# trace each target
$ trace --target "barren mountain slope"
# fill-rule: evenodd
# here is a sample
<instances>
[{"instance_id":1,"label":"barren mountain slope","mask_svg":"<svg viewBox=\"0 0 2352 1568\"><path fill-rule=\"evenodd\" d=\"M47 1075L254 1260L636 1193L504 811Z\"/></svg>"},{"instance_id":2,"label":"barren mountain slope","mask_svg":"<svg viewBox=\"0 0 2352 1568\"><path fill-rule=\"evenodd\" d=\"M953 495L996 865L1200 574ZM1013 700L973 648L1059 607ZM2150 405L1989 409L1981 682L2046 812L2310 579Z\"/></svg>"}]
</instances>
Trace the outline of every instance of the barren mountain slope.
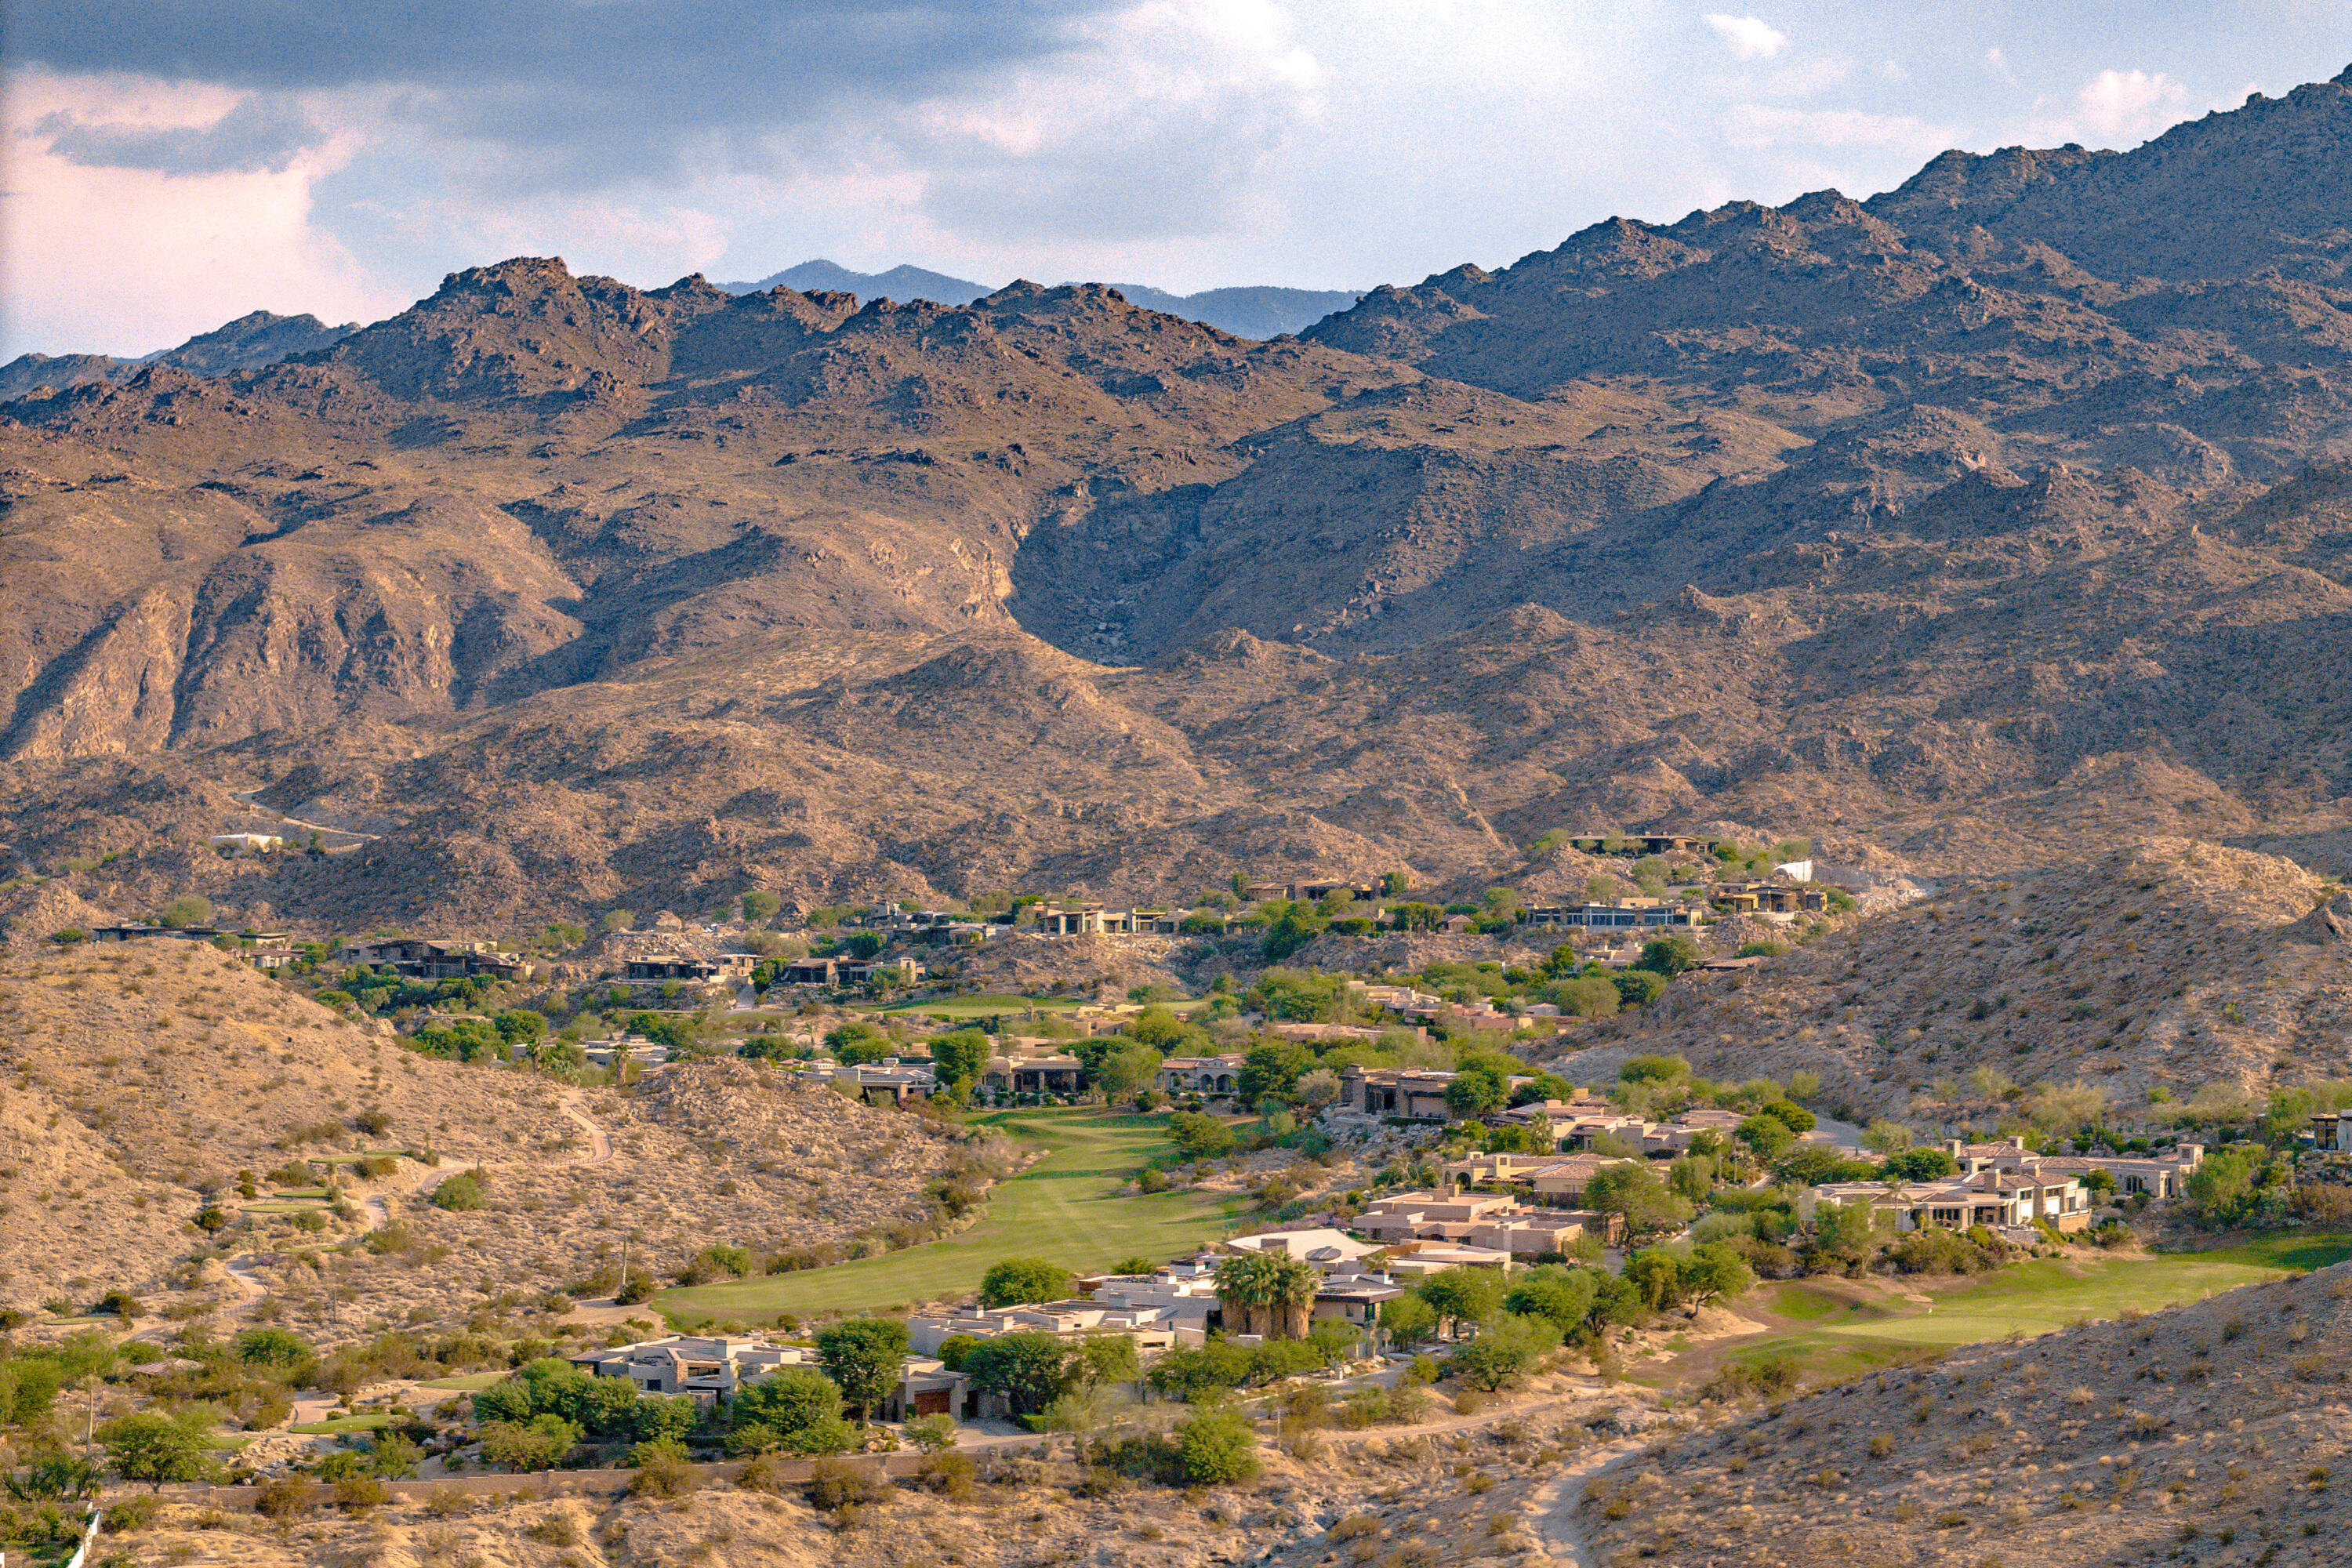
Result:
<instances>
[{"instance_id":1,"label":"barren mountain slope","mask_svg":"<svg viewBox=\"0 0 2352 1568\"><path fill-rule=\"evenodd\" d=\"M2103 1322L2016 1343L1969 1347L1934 1364L1901 1369L1777 1405L1730 1426L1688 1436L1610 1472L1586 1489L1578 1510L1600 1563L1836 1564L1853 1563L2053 1568L2168 1559L2309 1565L2339 1562L2345 1526L2341 1367L2352 1336L2352 1269L2341 1264L2299 1279L2242 1289L2136 1321Z\"/></svg>"},{"instance_id":2,"label":"barren mountain slope","mask_svg":"<svg viewBox=\"0 0 2352 1568\"><path fill-rule=\"evenodd\" d=\"M966 893L1016 881L1118 896L1181 896L1233 870L1414 871L1425 885L1478 882L1544 830L1721 820L1882 845L1933 876L2019 868L2159 833L2324 843L2352 816L2341 661L2352 569L2339 459L2352 448L2352 315L2327 202L2270 199L2278 166L2338 178L2348 86L2333 83L2185 127L2136 153L1940 159L1900 192L1599 226L1512 268L1377 292L1303 342L1251 345L1086 287L1014 286L961 309L679 284L642 291L528 258L454 275L431 300L298 362L212 381L165 370L14 405L0 429L4 850L41 874L115 849L73 892L126 913L189 885L287 919L522 921L613 903L707 908L757 882L804 898ZM263 786L261 807L381 835L359 853L265 868L194 855L189 843L249 815L226 791ZM2147 219L2184 261L2141 278L2108 239L2133 180L2184 193Z\"/></svg>"},{"instance_id":3,"label":"barren mountain slope","mask_svg":"<svg viewBox=\"0 0 2352 1568\"><path fill-rule=\"evenodd\" d=\"M1594 1046L1567 1058L1569 1076L1606 1079L1623 1057L1646 1050L1683 1052L1704 1073L1734 1079L1807 1068L1823 1077L1832 1100L1924 1123L1991 1120L2024 1108L2008 1084L2087 1084L2122 1110L2144 1106L2152 1089L2183 1099L2215 1079L2260 1098L2276 1082L2352 1078L2352 904L2291 860L2184 838L2154 838L2061 868L1971 883L1896 913L1867 920L1742 974L1695 978L1669 1005L1622 1017ZM1971 1082L1977 1068L1999 1076Z\"/></svg>"},{"instance_id":4,"label":"barren mountain slope","mask_svg":"<svg viewBox=\"0 0 2352 1568\"><path fill-rule=\"evenodd\" d=\"M482 1206L453 1211L425 1202L423 1187L393 1190L390 1225L365 1247L318 1258L291 1237L264 1241L254 1276L281 1296L295 1320L332 1335L359 1334L371 1322L462 1312L510 1289L537 1295L598 1279L609 1289L627 1245L629 1270L667 1281L695 1255L715 1245L748 1247L759 1259L877 1239L934 1217L928 1184L961 1157L959 1134L917 1118L851 1102L823 1083L792 1079L738 1061L710 1061L667 1068L632 1094L573 1098L574 1118L518 1136L493 1154L467 1165L481 1175ZM488 1079L493 1090L531 1079L503 1074Z\"/></svg>"},{"instance_id":5,"label":"barren mountain slope","mask_svg":"<svg viewBox=\"0 0 2352 1568\"><path fill-rule=\"evenodd\" d=\"M0 1107L6 1131L5 1225L0 1225L0 1292L20 1306L57 1291L93 1300L108 1288L150 1289L202 1238L192 1224L206 1192L233 1207L236 1172L263 1173L310 1155L350 1157L375 1149L436 1150L446 1163L505 1158L514 1146L569 1128L546 1081L419 1058L355 1027L207 945L173 942L79 949L44 958L0 959L0 1026L12 1082ZM381 1111L384 1131L362 1131L360 1118Z\"/></svg>"}]
</instances>

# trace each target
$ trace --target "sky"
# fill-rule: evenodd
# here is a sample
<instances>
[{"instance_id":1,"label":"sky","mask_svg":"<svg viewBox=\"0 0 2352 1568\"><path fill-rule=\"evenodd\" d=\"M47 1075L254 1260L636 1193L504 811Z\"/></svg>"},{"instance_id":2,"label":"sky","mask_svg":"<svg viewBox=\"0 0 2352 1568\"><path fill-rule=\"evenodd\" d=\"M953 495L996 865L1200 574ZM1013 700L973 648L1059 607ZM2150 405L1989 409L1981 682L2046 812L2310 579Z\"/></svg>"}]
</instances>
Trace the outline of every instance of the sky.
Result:
<instances>
[{"instance_id":1,"label":"sky","mask_svg":"<svg viewBox=\"0 0 2352 1568\"><path fill-rule=\"evenodd\" d=\"M1611 216L1665 221L1738 197L1776 203L1830 185L1861 197L1894 186L1942 149L2068 142L2126 149L2179 121L2336 75L2352 62L2352 0L373 0L359 6L245 0L16 0L0 40L0 360L28 350L146 354L257 308L366 321L397 311L457 268L534 254L648 287L698 271L719 281L756 279L816 256L864 271L908 263L985 282L1086 279L1190 290L1239 283L1343 289L1418 280L1466 261L1495 268Z\"/></svg>"}]
</instances>

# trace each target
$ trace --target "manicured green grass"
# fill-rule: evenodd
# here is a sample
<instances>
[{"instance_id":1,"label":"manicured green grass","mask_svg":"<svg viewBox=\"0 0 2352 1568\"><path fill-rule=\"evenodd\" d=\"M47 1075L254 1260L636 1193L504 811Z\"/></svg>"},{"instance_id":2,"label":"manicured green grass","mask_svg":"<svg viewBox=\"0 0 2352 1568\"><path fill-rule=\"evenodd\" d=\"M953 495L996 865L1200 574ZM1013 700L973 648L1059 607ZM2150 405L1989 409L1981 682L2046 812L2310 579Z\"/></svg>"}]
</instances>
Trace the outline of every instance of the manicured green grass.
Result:
<instances>
[{"instance_id":1,"label":"manicured green grass","mask_svg":"<svg viewBox=\"0 0 2352 1568\"><path fill-rule=\"evenodd\" d=\"M1043 1142L1051 1151L1045 1158L992 1189L982 1219L961 1234L920 1247L822 1268L665 1292L651 1304L674 1324L709 1318L751 1320L782 1312L855 1311L962 1294L975 1289L989 1265L1012 1257L1039 1257L1077 1270L1098 1268L1134 1254L1165 1260L1224 1232L1221 1199L1191 1193L1118 1195L1133 1172L1166 1147L1164 1120L1116 1115L1090 1109L1010 1110L982 1119L1018 1139Z\"/></svg>"},{"instance_id":2,"label":"manicured green grass","mask_svg":"<svg viewBox=\"0 0 2352 1568\"><path fill-rule=\"evenodd\" d=\"M370 1414L331 1418L322 1422L295 1425L287 1429L293 1433L302 1435L341 1435L345 1433L380 1430L394 1418L390 1413L379 1412Z\"/></svg>"},{"instance_id":3,"label":"manicured green grass","mask_svg":"<svg viewBox=\"0 0 2352 1568\"><path fill-rule=\"evenodd\" d=\"M1925 1344L1955 1345L1992 1340L2021 1332L2029 1336L2053 1331L2079 1320L2109 1320L2130 1309L2150 1311L2283 1276L2291 1266L2217 1252L2139 1258L2105 1258L2075 1265L2054 1259L2035 1260L1937 1290L1935 1308L1921 1314L1834 1327L1829 1332Z\"/></svg>"},{"instance_id":4,"label":"manicured green grass","mask_svg":"<svg viewBox=\"0 0 2352 1568\"><path fill-rule=\"evenodd\" d=\"M241 1205L238 1212L249 1214L285 1214L307 1212L323 1212L329 1205L320 1201L310 1200L275 1201Z\"/></svg>"},{"instance_id":5,"label":"manicured green grass","mask_svg":"<svg viewBox=\"0 0 2352 1568\"><path fill-rule=\"evenodd\" d=\"M938 1016L955 1020L1023 1013L1034 1007L1042 1012L1071 1011L1086 1004L1083 998L1045 996L1036 997L1009 994L984 994L972 995L915 1001L868 1009L884 1013Z\"/></svg>"},{"instance_id":6,"label":"manicured green grass","mask_svg":"<svg viewBox=\"0 0 2352 1568\"><path fill-rule=\"evenodd\" d=\"M474 1392L501 1381L510 1374L503 1371L493 1371L422 1383L418 1386L437 1391L457 1392Z\"/></svg>"}]
</instances>

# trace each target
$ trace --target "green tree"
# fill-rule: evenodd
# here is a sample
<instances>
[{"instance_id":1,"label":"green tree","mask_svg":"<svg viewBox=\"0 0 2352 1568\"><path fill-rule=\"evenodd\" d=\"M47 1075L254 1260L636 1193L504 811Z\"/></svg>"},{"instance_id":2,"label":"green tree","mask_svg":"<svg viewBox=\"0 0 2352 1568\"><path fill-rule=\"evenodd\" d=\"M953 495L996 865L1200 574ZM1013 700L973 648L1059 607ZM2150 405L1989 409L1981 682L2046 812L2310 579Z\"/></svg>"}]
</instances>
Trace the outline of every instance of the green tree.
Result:
<instances>
[{"instance_id":1,"label":"green tree","mask_svg":"<svg viewBox=\"0 0 2352 1568\"><path fill-rule=\"evenodd\" d=\"M1720 1241L1699 1244L1682 1266L1682 1289L1685 1299L1699 1305L1713 1300L1732 1300L1746 1293L1755 1283L1755 1275L1743 1257L1728 1244Z\"/></svg>"},{"instance_id":2,"label":"green tree","mask_svg":"<svg viewBox=\"0 0 2352 1568\"><path fill-rule=\"evenodd\" d=\"M209 1476L213 1467L208 1436L200 1424L150 1412L121 1416L98 1427L95 1434L115 1472L128 1483L145 1482L157 1491L163 1484L195 1481Z\"/></svg>"},{"instance_id":3,"label":"green tree","mask_svg":"<svg viewBox=\"0 0 2352 1568\"><path fill-rule=\"evenodd\" d=\"M232 1352L237 1360L247 1364L291 1368L310 1358L313 1352L308 1342L291 1331L278 1327L254 1327L240 1331L232 1342Z\"/></svg>"},{"instance_id":4,"label":"green tree","mask_svg":"<svg viewBox=\"0 0 2352 1568\"><path fill-rule=\"evenodd\" d=\"M1125 1100L1158 1086L1163 1059L1159 1050L1150 1045L1137 1042L1115 1050L1105 1058L1096 1078L1108 1100Z\"/></svg>"},{"instance_id":5,"label":"green tree","mask_svg":"<svg viewBox=\"0 0 2352 1568\"><path fill-rule=\"evenodd\" d=\"M1653 1248L1636 1253L1626 1261L1622 1278L1639 1292L1644 1306L1654 1313L1666 1310L1683 1300L1685 1289L1681 1259L1661 1249Z\"/></svg>"},{"instance_id":6,"label":"green tree","mask_svg":"<svg viewBox=\"0 0 2352 1568\"><path fill-rule=\"evenodd\" d=\"M1438 1314L1426 1300L1417 1293L1410 1293L1383 1303L1379 1320L1381 1327L1398 1344L1408 1345L1423 1342L1435 1336L1438 1326Z\"/></svg>"},{"instance_id":7,"label":"green tree","mask_svg":"<svg viewBox=\"0 0 2352 1568\"><path fill-rule=\"evenodd\" d=\"M1904 1150L1890 1155L1882 1167L1882 1175L1908 1182L1935 1180L1954 1173L1958 1167L1948 1152L1941 1148L1922 1147Z\"/></svg>"},{"instance_id":8,"label":"green tree","mask_svg":"<svg viewBox=\"0 0 2352 1568\"><path fill-rule=\"evenodd\" d=\"M208 900L200 895L190 894L175 898L164 905L159 915L159 923L168 929L182 930L209 923L215 911Z\"/></svg>"},{"instance_id":9,"label":"green tree","mask_svg":"<svg viewBox=\"0 0 2352 1568\"><path fill-rule=\"evenodd\" d=\"M1504 1073L1483 1062L1462 1068L1446 1086L1444 1098L1450 1112L1460 1118L1475 1118L1502 1110L1509 1099L1509 1082Z\"/></svg>"},{"instance_id":10,"label":"green tree","mask_svg":"<svg viewBox=\"0 0 2352 1568\"><path fill-rule=\"evenodd\" d=\"M1313 1068L1315 1059L1311 1051L1302 1044L1286 1040L1263 1043L1248 1051L1237 1085L1244 1104L1255 1107L1268 1097L1288 1098L1295 1090L1299 1077Z\"/></svg>"},{"instance_id":11,"label":"green tree","mask_svg":"<svg viewBox=\"0 0 2352 1568\"><path fill-rule=\"evenodd\" d=\"M1695 1206L1669 1189L1652 1166L1629 1162L1604 1167L1589 1178L1584 1197L1586 1207L1622 1217L1630 1235L1636 1237L1675 1229L1690 1220Z\"/></svg>"},{"instance_id":12,"label":"green tree","mask_svg":"<svg viewBox=\"0 0 2352 1568\"><path fill-rule=\"evenodd\" d=\"M981 1305L992 1309L1020 1304L1058 1300L1066 1298L1075 1286L1075 1278L1068 1269L1047 1260L1031 1258L1003 1259L992 1266L983 1276L980 1294Z\"/></svg>"},{"instance_id":13,"label":"green tree","mask_svg":"<svg viewBox=\"0 0 2352 1568\"><path fill-rule=\"evenodd\" d=\"M1635 967L1670 977L1681 974L1697 966L1702 956L1692 939L1678 932L1654 937L1644 944L1641 956L1635 962Z\"/></svg>"},{"instance_id":14,"label":"green tree","mask_svg":"<svg viewBox=\"0 0 2352 1568\"><path fill-rule=\"evenodd\" d=\"M1590 1272L1547 1266L1529 1272L1504 1296L1503 1309L1513 1315L1539 1317L1551 1322L1563 1336L1579 1331L1591 1310L1596 1293L1595 1279Z\"/></svg>"},{"instance_id":15,"label":"green tree","mask_svg":"<svg viewBox=\"0 0 2352 1568\"><path fill-rule=\"evenodd\" d=\"M1198 1486L1244 1483L1255 1478L1260 1470L1255 1432L1246 1419L1233 1410L1216 1407L1197 1413L1175 1430L1180 1470L1187 1484Z\"/></svg>"},{"instance_id":16,"label":"green tree","mask_svg":"<svg viewBox=\"0 0 2352 1568\"><path fill-rule=\"evenodd\" d=\"M1782 1120L1769 1115L1757 1114L1744 1119L1735 1131L1735 1137L1752 1150L1759 1160L1768 1163L1777 1159L1795 1142L1796 1135Z\"/></svg>"},{"instance_id":17,"label":"green tree","mask_svg":"<svg viewBox=\"0 0 2352 1568\"><path fill-rule=\"evenodd\" d=\"M404 1479L415 1478L422 1462L423 1451L419 1445L400 1432L386 1430L379 1433L373 1441L370 1463L376 1477L387 1479Z\"/></svg>"},{"instance_id":18,"label":"green tree","mask_svg":"<svg viewBox=\"0 0 2352 1568\"><path fill-rule=\"evenodd\" d=\"M534 1010L520 1008L502 1009L493 1016L492 1023L502 1041L510 1047L530 1046L544 1038L548 1030L548 1019Z\"/></svg>"},{"instance_id":19,"label":"green tree","mask_svg":"<svg viewBox=\"0 0 2352 1568\"><path fill-rule=\"evenodd\" d=\"M556 1415L542 1414L532 1416L527 1423L492 1422L483 1427L480 1441L484 1459L510 1471L551 1470L565 1458L581 1440L581 1429Z\"/></svg>"},{"instance_id":20,"label":"green tree","mask_svg":"<svg viewBox=\"0 0 2352 1568\"><path fill-rule=\"evenodd\" d=\"M1533 1370L1548 1352L1558 1347L1563 1336L1559 1328L1545 1317L1505 1315L1483 1327L1475 1339L1454 1349L1447 1362L1448 1371L1475 1387L1493 1393L1511 1384Z\"/></svg>"},{"instance_id":21,"label":"green tree","mask_svg":"<svg viewBox=\"0 0 2352 1568\"><path fill-rule=\"evenodd\" d=\"M1058 1337L1051 1334L1022 1332L1002 1335L979 1344L965 1354L963 1371L974 1389L1003 1397L1014 1415L1040 1415L1069 1387L1073 1374L1069 1350Z\"/></svg>"},{"instance_id":22,"label":"green tree","mask_svg":"<svg viewBox=\"0 0 2352 1568\"><path fill-rule=\"evenodd\" d=\"M902 1320L869 1318L839 1322L819 1331L815 1338L821 1363L841 1391L845 1403L856 1410L859 1426L865 1425L873 1407L886 1402L899 1386L909 1341L908 1326Z\"/></svg>"},{"instance_id":23,"label":"green tree","mask_svg":"<svg viewBox=\"0 0 2352 1568\"><path fill-rule=\"evenodd\" d=\"M772 918L782 908L782 900L779 895L767 889L756 889L746 892L741 896L740 904L744 919L748 921L758 923Z\"/></svg>"},{"instance_id":24,"label":"green tree","mask_svg":"<svg viewBox=\"0 0 2352 1568\"><path fill-rule=\"evenodd\" d=\"M936 1035L929 1041L935 1079L941 1087L950 1087L967 1081L977 1082L986 1070L991 1052L990 1037L979 1029L970 1028Z\"/></svg>"},{"instance_id":25,"label":"green tree","mask_svg":"<svg viewBox=\"0 0 2352 1568\"><path fill-rule=\"evenodd\" d=\"M1237 1138L1229 1125L1204 1113L1176 1111L1168 1120L1168 1135L1185 1157L1192 1160L1220 1158L1232 1153L1236 1146Z\"/></svg>"},{"instance_id":26,"label":"green tree","mask_svg":"<svg viewBox=\"0 0 2352 1568\"><path fill-rule=\"evenodd\" d=\"M1549 999L1575 1016L1590 1019L1613 1017L1621 1009L1622 1000L1619 988L1605 973L1579 974L1557 982L1546 989Z\"/></svg>"},{"instance_id":27,"label":"green tree","mask_svg":"<svg viewBox=\"0 0 2352 1568\"><path fill-rule=\"evenodd\" d=\"M1656 1000L1666 991L1670 981L1663 974L1636 966L1615 971L1608 976L1619 994L1622 1006L1642 1006Z\"/></svg>"},{"instance_id":28,"label":"green tree","mask_svg":"<svg viewBox=\"0 0 2352 1568\"><path fill-rule=\"evenodd\" d=\"M815 1368L785 1365L740 1388L730 1413L738 1430L756 1426L776 1434L784 1443L795 1446L805 1432L840 1422L844 1399L839 1386Z\"/></svg>"},{"instance_id":29,"label":"green tree","mask_svg":"<svg viewBox=\"0 0 2352 1568\"><path fill-rule=\"evenodd\" d=\"M1440 1319L1451 1321L1457 1338L1465 1327L1494 1313L1501 1304L1504 1292L1504 1278L1494 1270L1460 1265L1423 1278L1417 1291Z\"/></svg>"},{"instance_id":30,"label":"green tree","mask_svg":"<svg viewBox=\"0 0 2352 1568\"><path fill-rule=\"evenodd\" d=\"M1140 1364L1134 1339L1123 1332L1086 1335L1078 1347L1074 1370L1078 1382L1088 1390L1133 1381L1139 1375Z\"/></svg>"}]
</instances>

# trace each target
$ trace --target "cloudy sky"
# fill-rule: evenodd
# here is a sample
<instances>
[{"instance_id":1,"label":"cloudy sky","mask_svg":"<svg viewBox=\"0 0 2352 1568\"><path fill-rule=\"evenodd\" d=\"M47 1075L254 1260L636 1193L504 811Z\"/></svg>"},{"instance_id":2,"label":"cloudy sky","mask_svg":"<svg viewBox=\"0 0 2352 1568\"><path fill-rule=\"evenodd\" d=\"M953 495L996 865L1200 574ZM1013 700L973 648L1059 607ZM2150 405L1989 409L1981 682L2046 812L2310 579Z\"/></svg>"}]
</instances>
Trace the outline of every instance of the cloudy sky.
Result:
<instances>
[{"instance_id":1,"label":"cloudy sky","mask_svg":"<svg viewBox=\"0 0 2352 1568\"><path fill-rule=\"evenodd\" d=\"M2126 148L2180 121L2339 73L2352 58L2352 0L373 0L358 6L264 0L42 0L8 16L0 225L0 351L149 353L257 307L368 321L399 309L456 267L536 253L646 285L699 270L719 280L755 278L818 255L868 271L906 261L978 279L1091 278L1186 289L1243 282L1338 288L1418 279L1466 260L1496 267L1610 215L1668 220L1737 195L1776 203L1828 184L1859 195L1888 188L1940 149L2068 142Z\"/></svg>"}]
</instances>

